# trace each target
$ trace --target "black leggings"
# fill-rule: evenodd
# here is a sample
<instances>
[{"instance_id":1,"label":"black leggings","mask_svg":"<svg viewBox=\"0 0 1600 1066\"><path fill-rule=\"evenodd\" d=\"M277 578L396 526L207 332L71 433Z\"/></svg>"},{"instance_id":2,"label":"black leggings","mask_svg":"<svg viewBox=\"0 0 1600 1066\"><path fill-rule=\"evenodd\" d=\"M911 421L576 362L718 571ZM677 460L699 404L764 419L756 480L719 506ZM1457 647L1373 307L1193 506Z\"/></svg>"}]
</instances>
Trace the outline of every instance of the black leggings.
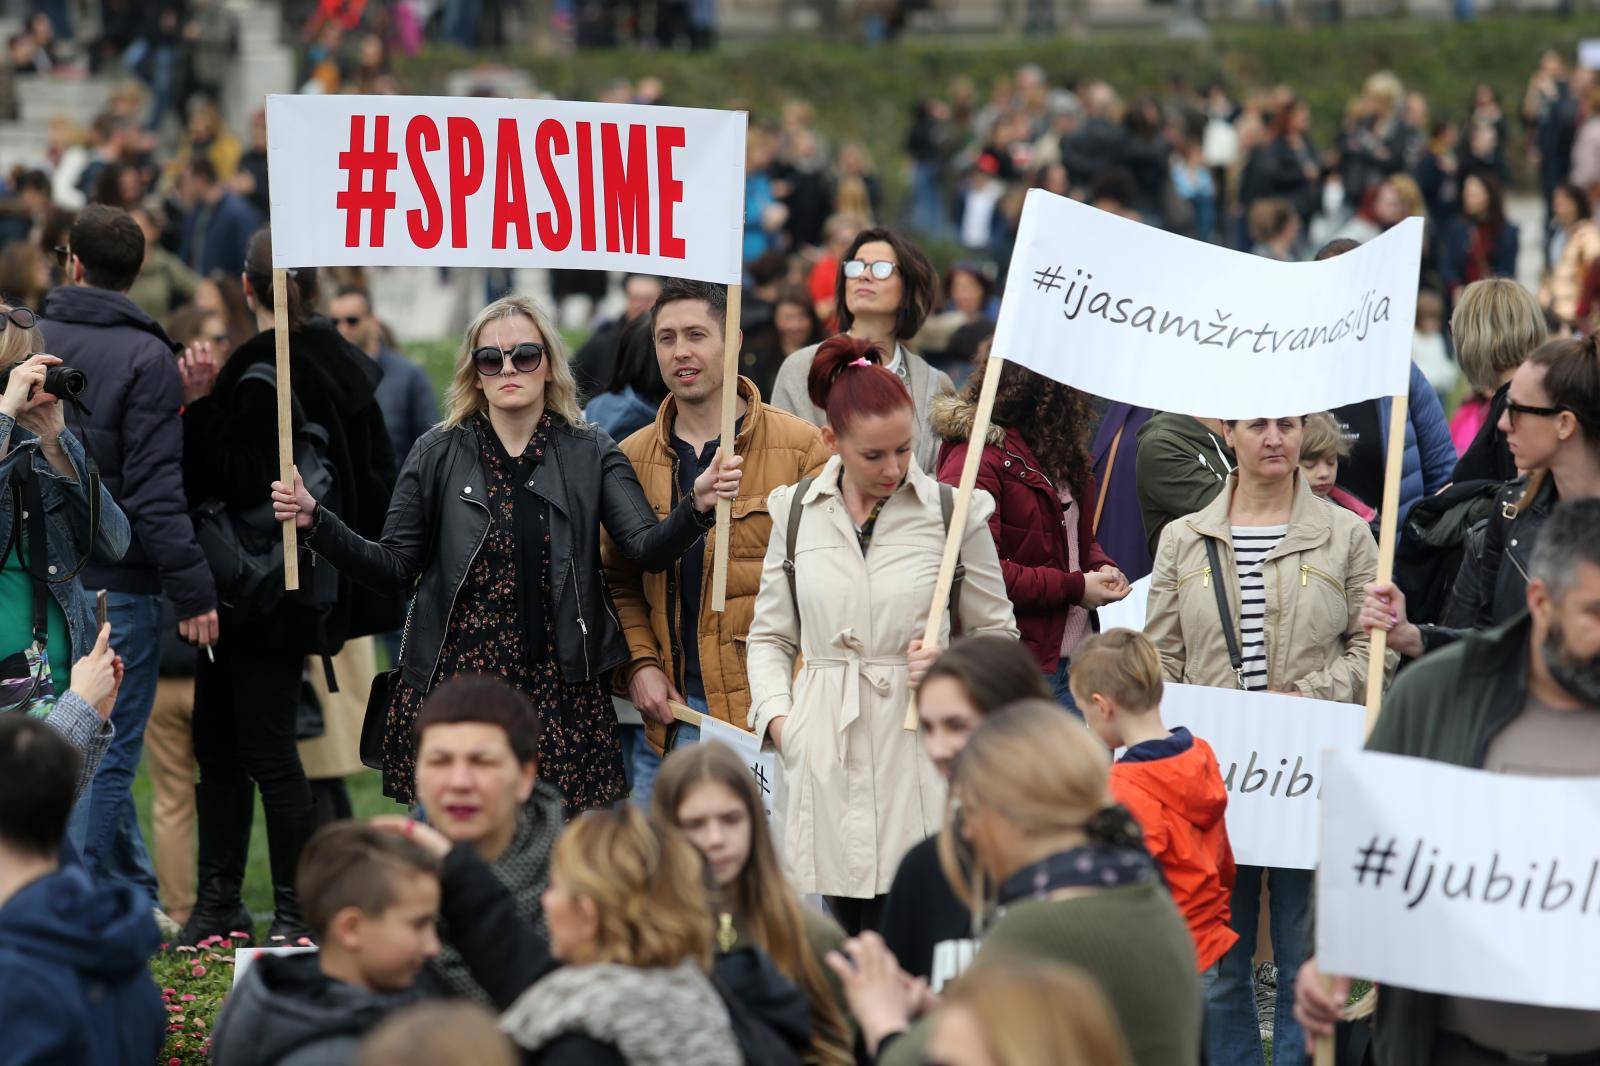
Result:
<instances>
[{"instance_id":1,"label":"black leggings","mask_svg":"<svg viewBox=\"0 0 1600 1066\"><path fill-rule=\"evenodd\" d=\"M305 657L297 653L249 650L229 645L225 640L214 648L215 662L198 655L193 722L194 750L202 780L226 785L251 780L259 787L265 814L308 815L312 808L312 793L297 751L296 721Z\"/></svg>"},{"instance_id":2,"label":"black leggings","mask_svg":"<svg viewBox=\"0 0 1600 1066\"><path fill-rule=\"evenodd\" d=\"M881 927L887 895L879 895L869 899L829 896L824 897L827 906L846 934L853 937L866 930L878 931Z\"/></svg>"}]
</instances>

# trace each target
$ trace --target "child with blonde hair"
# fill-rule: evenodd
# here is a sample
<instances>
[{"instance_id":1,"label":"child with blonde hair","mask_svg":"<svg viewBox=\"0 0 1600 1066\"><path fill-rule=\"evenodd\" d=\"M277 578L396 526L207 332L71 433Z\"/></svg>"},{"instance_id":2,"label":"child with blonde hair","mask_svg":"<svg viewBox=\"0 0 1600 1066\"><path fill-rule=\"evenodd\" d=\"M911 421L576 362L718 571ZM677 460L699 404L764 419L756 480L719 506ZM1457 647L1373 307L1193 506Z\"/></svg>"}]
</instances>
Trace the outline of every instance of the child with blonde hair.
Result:
<instances>
[{"instance_id":1,"label":"child with blonde hair","mask_svg":"<svg viewBox=\"0 0 1600 1066\"><path fill-rule=\"evenodd\" d=\"M1369 523L1376 517L1376 510L1336 484L1340 459L1349 456L1350 444L1344 437L1337 421L1330 412L1319 412L1305 417L1299 460L1302 472L1316 495L1351 511Z\"/></svg>"}]
</instances>

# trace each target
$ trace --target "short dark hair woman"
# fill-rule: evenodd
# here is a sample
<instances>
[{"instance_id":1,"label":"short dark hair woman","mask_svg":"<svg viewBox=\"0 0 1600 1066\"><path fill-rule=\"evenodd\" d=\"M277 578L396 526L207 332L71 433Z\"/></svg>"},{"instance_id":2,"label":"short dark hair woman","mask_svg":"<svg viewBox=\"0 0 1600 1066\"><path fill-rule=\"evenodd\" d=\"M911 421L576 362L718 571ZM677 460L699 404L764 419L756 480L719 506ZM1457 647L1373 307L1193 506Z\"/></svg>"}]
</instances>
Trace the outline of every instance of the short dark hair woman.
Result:
<instances>
[{"instance_id":1,"label":"short dark hair woman","mask_svg":"<svg viewBox=\"0 0 1600 1066\"><path fill-rule=\"evenodd\" d=\"M619 736L606 677L630 656L600 571L600 529L604 527L628 561L650 571L662 570L694 545L712 524L715 500L737 494L740 458L715 459L676 508L658 522L628 461L605 431L582 420L561 336L534 300L512 294L489 304L468 325L447 395L445 421L418 441L401 472L381 536L366 538L312 498L301 483L272 485L279 520L296 519L310 548L344 573L376 590L416 590L384 740L384 793L404 803L412 801L415 770L413 724L426 693L460 672L499 675L526 694L541 715L539 774L560 789L572 813L611 804L626 792Z\"/></svg>"},{"instance_id":2,"label":"short dark hair woman","mask_svg":"<svg viewBox=\"0 0 1600 1066\"><path fill-rule=\"evenodd\" d=\"M891 229L876 227L859 231L842 256L836 278L836 302L839 326L845 336L879 346L886 354L885 366L902 380L914 401L915 455L924 470L932 470L938 444L927 419L935 396L954 391L950 377L907 347L938 303L938 275L917 245ZM822 426L826 413L808 396L808 379L818 346L813 345L790 354L779 370L772 391L772 404Z\"/></svg>"},{"instance_id":3,"label":"short dark hair woman","mask_svg":"<svg viewBox=\"0 0 1600 1066\"><path fill-rule=\"evenodd\" d=\"M1067 681L1072 651L1091 634L1090 611L1128 595L1128 580L1095 541L1093 530L1097 499L1088 445L1096 422L1086 395L1014 362L1004 362L988 435L983 445L976 485L994 497L995 509L989 521L1022 639L1061 704L1075 711ZM942 398L934 405L933 424L945 441L937 473L942 482L959 484L988 361L978 364L958 397Z\"/></svg>"}]
</instances>

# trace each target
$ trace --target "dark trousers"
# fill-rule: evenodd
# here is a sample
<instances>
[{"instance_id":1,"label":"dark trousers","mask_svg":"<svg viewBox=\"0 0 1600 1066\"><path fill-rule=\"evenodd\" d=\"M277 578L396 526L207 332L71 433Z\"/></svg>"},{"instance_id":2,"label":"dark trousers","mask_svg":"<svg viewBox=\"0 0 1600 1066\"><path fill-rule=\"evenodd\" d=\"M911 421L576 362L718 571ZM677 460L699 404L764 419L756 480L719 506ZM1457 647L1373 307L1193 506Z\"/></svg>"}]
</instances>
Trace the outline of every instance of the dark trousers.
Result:
<instances>
[{"instance_id":1,"label":"dark trousers","mask_svg":"<svg viewBox=\"0 0 1600 1066\"><path fill-rule=\"evenodd\" d=\"M302 814L312 810L312 793L298 755L296 729L304 656L296 653L254 651L230 646L225 640L214 648L215 662L198 656L193 724L194 748L202 782L214 776L230 783L249 779L259 787L264 809L270 820L275 813Z\"/></svg>"},{"instance_id":2,"label":"dark trousers","mask_svg":"<svg viewBox=\"0 0 1600 1066\"><path fill-rule=\"evenodd\" d=\"M298 923L298 906L292 894L299 854L315 828L313 796L296 747L296 725L304 659L301 654L255 651L228 644L226 636L214 649L215 663L201 655L197 660L193 725L194 751L201 775L196 791L199 834L197 909L227 914L238 908L247 861L253 807L252 784L259 788L266 817L275 914L291 925Z\"/></svg>"},{"instance_id":3,"label":"dark trousers","mask_svg":"<svg viewBox=\"0 0 1600 1066\"><path fill-rule=\"evenodd\" d=\"M824 897L825 902L847 936L855 936L866 930L878 931L881 926L887 895L880 895L869 899L829 896Z\"/></svg>"}]
</instances>

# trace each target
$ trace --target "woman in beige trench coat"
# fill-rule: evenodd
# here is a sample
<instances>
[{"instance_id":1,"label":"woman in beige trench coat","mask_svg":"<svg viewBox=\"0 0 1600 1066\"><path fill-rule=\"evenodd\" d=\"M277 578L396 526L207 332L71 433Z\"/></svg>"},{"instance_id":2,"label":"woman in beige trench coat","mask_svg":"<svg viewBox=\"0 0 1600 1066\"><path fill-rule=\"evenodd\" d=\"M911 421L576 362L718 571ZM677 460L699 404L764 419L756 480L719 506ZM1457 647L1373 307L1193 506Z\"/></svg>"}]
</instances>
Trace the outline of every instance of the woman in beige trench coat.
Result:
<instances>
[{"instance_id":1,"label":"woman in beige trench coat","mask_svg":"<svg viewBox=\"0 0 1600 1066\"><path fill-rule=\"evenodd\" d=\"M812 366L812 400L830 413L823 437L835 454L797 500L794 486L775 489L769 498L772 528L748 642L748 669L752 692L751 727L763 744L779 749L786 778L785 851L793 883L801 893L822 893L848 933L875 926L883 898L905 851L938 829L945 812L945 784L921 750L919 736L902 725L913 686L938 651L920 647L945 539L940 486L911 456L914 426L910 396L895 375L879 366L877 349L842 335L823 343ZM975 492L969 508L960 558L965 570L958 607L962 632L1018 636L988 523L994 505L987 493ZM787 570L790 511L804 508L795 538L793 594ZM940 644L949 640L947 619Z\"/></svg>"}]
</instances>

